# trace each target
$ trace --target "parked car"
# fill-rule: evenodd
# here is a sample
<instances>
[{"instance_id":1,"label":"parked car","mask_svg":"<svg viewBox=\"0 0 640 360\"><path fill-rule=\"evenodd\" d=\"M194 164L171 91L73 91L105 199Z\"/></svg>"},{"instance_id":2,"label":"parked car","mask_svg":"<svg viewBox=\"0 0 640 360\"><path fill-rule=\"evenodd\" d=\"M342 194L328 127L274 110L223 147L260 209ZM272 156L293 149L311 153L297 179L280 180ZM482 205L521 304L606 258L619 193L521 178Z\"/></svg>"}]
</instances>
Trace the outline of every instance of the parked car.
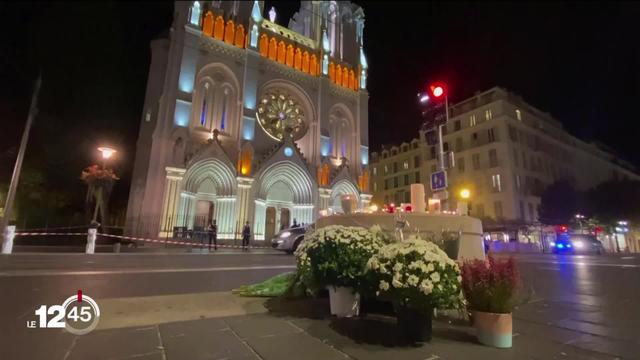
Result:
<instances>
[{"instance_id":1,"label":"parked car","mask_svg":"<svg viewBox=\"0 0 640 360\"><path fill-rule=\"evenodd\" d=\"M304 240L304 236L306 232L313 225L308 225L310 226L290 228L282 230L271 239L271 244L274 249L287 252L287 253L292 254Z\"/></svg>"},{"instance_id":2,"label":"parked car","mask_svg":"<svg viewBox=\"0 0 640 360\"><path fill-rule=\"evenodd\" d=\"M604 246L595 236L579 234L567 234L567 235L558 237L555 242L550 243L554 253L561 254L596 254L600 255L604 253Z\"/></svg>"}]
</instances>

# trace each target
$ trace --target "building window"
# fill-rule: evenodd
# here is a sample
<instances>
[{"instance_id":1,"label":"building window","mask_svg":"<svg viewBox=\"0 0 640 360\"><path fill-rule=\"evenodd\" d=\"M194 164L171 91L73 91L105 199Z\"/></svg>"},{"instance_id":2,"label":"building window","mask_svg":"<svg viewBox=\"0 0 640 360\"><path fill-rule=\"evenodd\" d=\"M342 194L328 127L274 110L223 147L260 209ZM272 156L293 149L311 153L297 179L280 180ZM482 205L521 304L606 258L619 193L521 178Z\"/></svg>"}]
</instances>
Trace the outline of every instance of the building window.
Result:
<instances>
[{"instance_id":1,"label":"building window","mask_svg":"<svg viewBox=\"0 0 640 360\"><path fill-rule=\"evenodd\" d=\"M434 164L432 165L431 166L431 173L434 173L436 170L436 165Z\"/></svg>"},{"instance_id":2,"label":"building window","mask_svg":"<svg viewBox=\"0 0 640 360\"><path fill-rule=\"evenodd\" d=\"M486 111L485 109L485 118L487 121L492 119L492 113L491 109L487 109Z\"/></svg>"},{"instance_id":3,"label":"building window","mask_svg":"<svg viewBox=\"0 0 640 360\"><path fill-rule=\"evenodd\" d=\"M526 156L523 150L522 155L522 160L523 168L525 169L529 168L527 166L527 164Z\"/></svg>"},{"instance_id":4,"label":"building window","mask_svg":"<svg viewBox=\"0 0 640 360\"><path fill-rule=\"evenodd\" d=\"M502 205L501 201L495 201L494 204L494 209L495 217L498 218L502 218L503 216L503 212Z\"/></svg>"},{"instance_id":5,"label":"building window","mask_svg":"<svg viewBox=\"0 0 640 360\"><path fill-rule=\"evenodd\" d=\"M408 168L409 170L409 161L407 160L406 159L403 163L403 169L407 170Z\"/></svg>"},{"instance_id":6,"label":"building window","mask_svg":"<svg viewBox=\"0 0 640 360\"><path fill-rule=\"evenodd\" d=\"M446 124L444 125L442 125L442 134L443 136L447 135L448 131L448 128Z\"/></svg>"},{"instance_id":7,"label":"building window","mask_svg":"<svg viewBox=\"0 0 640 360\"><path fill-rule=\"evenodd\" d=\"M399 163L395 162L393 164L393 172L396 173L398 172L398 164Z\"/></svg>"},{"instance_id":8,"label":"building window","mask_svg":"<svg viewBox=\"0 0 640 360\"><path fill-rule=\"evenodd\" d=\"M475 131L473 134L472 132L471 138L471 142L473 143L477 141L478 139L478 135Z\"/></svg>"},{"instance_id":9,"label":"building window","mask_svg":"<svg viewBox=\"0 0 640 360\"><path fill-rule=\"evenodd\" d=\"M385 179L384 186L384 190L388 190L389 188L389 179Z\"/></svg>"},{"instance_id":10,"label":"building window","mask_svg":"<svg viewBox=\"0 0 640 360\"><path fill-rule=\"evenodd\" d=\"M421 182L420 179L420 172L415 172L415 183L419 183Z\"/></svg>"},{"instance_id":11,"label":"building window","mask_svg":"<svg viewBox=\"0 0 640 360\"><path fill-rule=\"evenodd\" d=\"M484 217L484 208L483 204L476 204L475 207L476 211L475 212L476 216L480 218Z\"/></svg>"},{"instance_id":12,"label":"building window","mask_svg":"<svg viewBox=\"0 0 640 360\"><path fill-rule=\"evenodd\" d=\"M535 221L535 217L533 204L531 203L529 203L528 206L529 210L529 214L531 221Z\"/></svg>"},{"instance_id":13,"label":"building window","mask_svg":"<svg viewBox=\"0 0 640 360\"><path fill-rule=\"evenodd\" d=\"M525 209L523 201L520 200L519 203L520 219L525 220Z\"/></svg>"},{"instance_id":14,"label":"building window","mask_svg":"<svg viewBox=\"0 0 640 360\"><path fill-rule=\"evenodd\" d=\"M465 161L464 157L457 159L457 164L458 172L460 173L464 173L465 169Z\"/></svg>"},{"instance_id":15,"label":"building window","mask_svg":"<svg viewBox=\"0 0 640 360\"><path fill-rule=\"evenodd\" d=\"M493 175L492 176L492 190L495 192L501 192L502 190L501 182L501 178L500 174L495 174Z\"/></svg>"},{"instance_id":16,"label":"building window","mask_svg":"<svg viewBox=\"0 0 640 360\"><path fill-rule=\"evenodd\" d=\"M470 115L469 122L469 126L472 127L476 126L477 122L476 120L476 116L474 115Z\"/></svg>"},{"instance_id":17,"label":"building window","mask_svg":"<svg viewBox=\"0 0 640 360\"><path fill-rule=\"evenodd\" d=\"M444 142L443 145L443 151L445 152L449 151L449 146L448 142Z\"/></svg>"},{"instance_id":18,"label":"building window","mask_svg":"<svg viewBox=\"0 0 640 360\"><path fill-rule=\"evenodd\" d=\"M454 123L454 131L458 131L461 130L461 124L460 120L456 120Z\"/></svg>"},{"instance_id":19,"label":"building window","mask_svg":"<svg viewBox=\"0 0 640 360\"><path fill-rule=\"evenodd\" d=\"M516 174L515 177L516 188L519 189L521 188L521 178L519 174Z\"/></svg>"},{"instance_id":20,"label":"building window","mask_svg":"<svg viewBox=\"0 0 640 360\"><path fill-rule=\"evenodd\" d=\"M418 155L414 157L414 167L417 168L419 167L421 162L420 160L420 156Z\"/></svg>"},{"instance_id":21,"label":"building window","mask_svg":"<svg viewBox=\"0 0 640 360\"><path fill-rule=\"evenodd\" d=\"M384 199L384 203L387 204L389 203L389 196L387 195L385 195Z\"/></svg>"},{"instance_id":22,"label":"building window","mask_svg":"<svg viewBox=\"0 0 640 360\"><path fill-rule=\"evenodd\" d=\"M375 181L373 184L373 188L374 192L377 192L377 184Z\"/></svg>"},{"instance_id":23,"label":"building window","mask_svg":"<svg viewBox=\"0 0 640 360\"><path fill-rule=\"evenodd\" d=\"M497 167L498 165L498 160L497 153L496 149L491 149L489 152L489 161L490 167Z\"/></svg>"},{"instance_id":24,"label":"building window","mask_svg":"<svg viewBox=\"0 0 640 360\"><path fill-rule=\"evenodd\" d=\"M432 159L432 160L436 158L436 151L435 146L431 146L433 147L430 147L430 159Z\"/></svg>"},{"instance_id":25,"label":"building window","mask_svg":"<svg viewBox=\"0 0 640 360\"><path fill-rule=\"evenodd\" d=\"M474 154L472 155L472 159L473 169L475 170L479 170L480 168L480 154Z\"/></svg>"},{"instance_id":26,"label":"building window","mask_svg":"<svg viewBox=\"0 0 640 360\"><path fill-rule=\"evenodd\" d=\"M384 174L387 174L388 172L388 166L386 165L384 165Z\"/></svg>"},{"instance_id":27,"label":"building window","mask_svg":"<svg viewBox=\"0 0 640 360\"><path fill-rule=\"evenodd\" d=\"M494 142L495 140L495 135L494 128L487 129L488 135L489 142Z\"/></svg>"},{"instance_id":28,"label":"building window","mask_svg":"<svg viewBox=\"0 0 640 360\"><path fill-rule=\"evenodd\" d=\"M410 192L404 192L404 202L406 203L410 203Z\"/></svg>"},{"instance_id":29,"label":"building window","mask_svg":"<svg viewBox=\"0 0 640 360\"><path fill-rule=\"evenodd\" d=\"M409 174L405 174L404 177L404 184L405 186L409 185Z\"/></svg>"},{"instance_id":30,"label":"building window","mask_svg":"<svg viewBox=\"0 0 640 360\"><path fill-rule=\"evenodd\" d=\"M456 140L456 151L461 152L463 149L463 139L460 137L459 136Z\"/></svg>"},{"instance_id":31,"label":"building window","mask_svg":"<svg viewBox=\"0 0 640 360\"><path fill-rule=\"evenodd\" d=\"M374 167L373 170L373 175L377 175L377 167Z\"/></svg>"},{"instance_id":32,"label":"building window","mask_svg":"<svg viewBox=\"0 0 640 360\"><path fill-rule=\"evenodd\" d=\"M515 110L517 120L520 121L522 121L522 115L520 110L518 109Z\"/></svg>"},{"instance_id":33,"label":"building window","mask_svg":"<svg viewBox=\"0 0 640 360\"><path fill-rule=\"evenodd\" d=\"M397 188L399 184L398 177L394 177L394 188Z\"/></svg>"},{"instance_id":34,"label":"building window","mask_svg":"<svg viewBox=\"0 0 640 360\"><path fill-rule=\"evenodd\" d=\"M509 138L510 136L511 141L516 142L518 141L517 131L516 128L510 125L509 125L508 129L509 133Z\"/></svg>"},{"instance_id":35,"label":"building window","mask_svg":"<svg viewBox=\"0 0 640 360\"><path fill-rule=\"evenodd\" d=\"M515 167L518 167L519 165L519 159L517 149L513 149L513 158Z\"/></svg>"}]
</instances>

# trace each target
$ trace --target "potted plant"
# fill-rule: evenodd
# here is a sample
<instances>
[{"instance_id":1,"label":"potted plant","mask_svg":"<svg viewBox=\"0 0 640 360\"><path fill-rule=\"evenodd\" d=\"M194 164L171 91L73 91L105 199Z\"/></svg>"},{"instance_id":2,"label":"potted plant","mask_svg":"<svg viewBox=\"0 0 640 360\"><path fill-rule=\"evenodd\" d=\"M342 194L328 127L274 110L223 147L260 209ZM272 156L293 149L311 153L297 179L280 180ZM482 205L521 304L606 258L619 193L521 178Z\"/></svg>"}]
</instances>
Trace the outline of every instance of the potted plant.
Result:
<instances>
[{"instance_id":1,"label":"potted plant","mask_svg":"<svg viewBox=\"0 0 640 360\"><path fill-rule=\"evenodd\" d=\"M497 260L489 255L488 260L475 260L465 262L462 267L462 282L463 290L469 309L472 313L472 318L479 342L483 344L501 348L510 348L512 344L512 311L516 303L516 298L520 285L520 281L516 264L513 258L506 260Z\"/></svg>"},{"instance_id":2,"label":"potted plant","mask_svg":"<svg viewBox=\"0 0 640 360\"><path fill-rule=\"evenodd\" d=\"M382 244L378 237L370 231L361 227L329 226L316 230L305 238L305 241L296 252L299 276L309 289L315 290L327 288L330 298L331 314L340 317L358 316L359 310L359 297L358 290L362 285L367 262L380 248Z\"/></svg>"},{"instance_id":3,"label":"potted plant","mask_svg":"<svg viewBox=\"0 0 640 360\"><path fill-rule=\"evenodd\" d=\"M379 295L391 299L396 311L398 325L408 339L414 342L431 341L431 322L434 308L447 309L456 308L460 305L461 297L461 275L457 264L452 260L435 244L413 237L403 242L386 245L370 259L367 265L369 280L377 284Z\"/></svg>"}]
</instances>

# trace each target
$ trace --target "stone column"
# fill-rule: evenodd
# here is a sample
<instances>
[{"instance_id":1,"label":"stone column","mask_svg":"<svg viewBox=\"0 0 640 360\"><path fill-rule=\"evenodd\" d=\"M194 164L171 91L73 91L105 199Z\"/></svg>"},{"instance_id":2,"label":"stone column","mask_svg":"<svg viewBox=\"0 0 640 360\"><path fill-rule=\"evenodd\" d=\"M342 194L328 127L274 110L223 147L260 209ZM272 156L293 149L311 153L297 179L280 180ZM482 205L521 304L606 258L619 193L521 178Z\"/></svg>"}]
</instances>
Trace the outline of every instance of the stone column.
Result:
<instances>
[{"instance_id":1,"label":"stone column","mask_svg":"<svg viewBox=\"0 0 640 360\"><path fill-rule=\"evenodd\" d=\"M159 236L162 237L166 237L171 236L173 228L176 223L176 218L178 214L178 207L181 202L181 183L186 169L171 167L166 167L166 179L164 189L162 216L160 223Z\"/></svg>"},{"instance_id":2,"label":"stone column","mask_svg":"<svg viewBox=\"0 0 640 360\"><path fill-rule=\"evenodd\" d=\"M330 203L331 189L329 188L321 188L323 187L319 188L320 208L319 210L328 210Z\"/></svg>"},{"instance_id":3,"label":"stone column","mask_svg":"<svg viewBox=\"0 0 640 360\"><path fill-rule=\"evenodd\" d=\"M237 180L236 211L236 221L234 224L234 232L239 232L234 237L240 233L246 221L251 221L253 203L251 200L251 188L255 178L245 177L238 176ZM257 229L253 228L254 234ZM255 227L255 225L251 227Z\"/></svg>"},{"instance_id":4,"label":"stone column","mask_svg":"<svg viewBox=\"0 0 640 360\"><path fill-rule=\"evenodd\" d=\"M361 194L360 195L360 199L361 203L360 205L360 209L366 209L369 205L370 207L371 200L373 196L374 195L370 194L363 193Z\"/></svg>"}]
</instances>

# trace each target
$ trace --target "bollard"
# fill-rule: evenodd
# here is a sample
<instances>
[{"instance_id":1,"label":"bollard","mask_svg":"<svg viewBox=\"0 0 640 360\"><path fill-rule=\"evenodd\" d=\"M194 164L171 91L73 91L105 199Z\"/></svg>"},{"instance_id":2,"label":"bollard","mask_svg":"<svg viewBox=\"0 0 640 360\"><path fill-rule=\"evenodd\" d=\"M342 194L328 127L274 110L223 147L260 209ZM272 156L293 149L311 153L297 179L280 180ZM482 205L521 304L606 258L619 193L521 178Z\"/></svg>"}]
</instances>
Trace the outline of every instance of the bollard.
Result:
<instances>
[{"instance_id":1,"label":"bollard","mask_svg":"<svg viewBox=\"0 0 640 360\"><path fill-rule=\"evenodd\" d=\"M95 250L95 246L97 230L96 228L89 228L88 231L87 238L86 253L89 254L94 254Z\"/></svg>"},{"instance_id":2,"label":"bollard","mask_svg":"<svg viewBox=\"0 0 640 360\"><path fill-rule=\"evenodd\" d=\"M15 225L11 225L6 227L4 233L4 237L2 245L2 254L12 254L13 242L15 235Z\"/></svg>"}]
</instances>

